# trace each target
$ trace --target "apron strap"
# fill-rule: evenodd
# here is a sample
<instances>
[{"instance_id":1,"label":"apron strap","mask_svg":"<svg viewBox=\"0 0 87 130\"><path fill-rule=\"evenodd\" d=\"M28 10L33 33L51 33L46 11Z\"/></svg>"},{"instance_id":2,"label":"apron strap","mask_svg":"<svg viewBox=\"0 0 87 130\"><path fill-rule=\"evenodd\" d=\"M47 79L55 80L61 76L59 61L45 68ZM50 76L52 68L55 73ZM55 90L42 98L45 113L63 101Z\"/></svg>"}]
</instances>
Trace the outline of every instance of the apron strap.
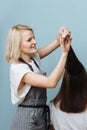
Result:
<instances>
[{"instance_id":1,"label":"apron strap","mask_svg":"<svg viewBox=\"0 0 87 130\"><path fill-rule=\"evenodd\" d=\"M32 66L25 61L25 60L20 57L19 60L19 61L28 65L32 72L33 71L34 71Z\"/></svg>"},{"instance_id":2,"label":"apron strap","mask_svg":"<svg viewBox=\"0 0 87 130\"><path fill-rule=\"evenodd\" d=\"M36 61L32 58L31 58L34 62L38 69L40 69L40 68Z\"/></svg>"},{"instance_id":3,"label":"apron strap","mask_svg":"<svg viewBox=\"0 0 87 130\"><path fill-rule=\"evenodd\" d=\"M23 59L22 59L20 56L19 61L24 63L28 65L31 70L34 71L32 66ZM40 68L36 61L32 58L31 58L34 62L38 69L40 70Z\"/></svg>"}]
</instances>

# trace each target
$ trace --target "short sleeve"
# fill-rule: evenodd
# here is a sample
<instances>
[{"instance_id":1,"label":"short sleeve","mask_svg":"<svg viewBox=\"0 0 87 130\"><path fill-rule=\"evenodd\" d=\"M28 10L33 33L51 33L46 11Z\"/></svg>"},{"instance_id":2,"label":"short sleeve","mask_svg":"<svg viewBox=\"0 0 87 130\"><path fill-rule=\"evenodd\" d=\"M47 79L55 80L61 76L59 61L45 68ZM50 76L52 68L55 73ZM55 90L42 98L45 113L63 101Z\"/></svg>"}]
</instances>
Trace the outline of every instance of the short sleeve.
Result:
<instances>
[{"instance_id":1,"label":"short sleeve","mask_svg":"<svg viewBox=\"0 0 87 130\"><path fill-rule=\"evenodd\" d=\"M53 107L53 103L50 103L49 107L50 109L50 124L53 125L53 110L54 112Z\"/></svg>"},{"instance_id":2,"label":"short sleeve","mask_svg":"<svg viewBox=\"0 0 87 130\"><path fill-rule=\"evenodd\" d=\"M87 110L85 113L85 126L86 130L87 130Z\"/></svg>"},{"instance_id":3,"label":"short sleeve","mask_svg":"<svg viewBox=\"0 0 87 130\"><path fill-rule=\"evenodd\" d=\"M20 92L18 92L18 87L23 77L26 73L31 72L31 71L28 66L29 65L24 64L20 63L22 64L11 64L10 69L10 79L11 93L11 99L13 104L17 104L16 103L20 104L23 100L31 87L32 86L30 86L27 84L26 83Z\"/></svg>"}]
</instances>

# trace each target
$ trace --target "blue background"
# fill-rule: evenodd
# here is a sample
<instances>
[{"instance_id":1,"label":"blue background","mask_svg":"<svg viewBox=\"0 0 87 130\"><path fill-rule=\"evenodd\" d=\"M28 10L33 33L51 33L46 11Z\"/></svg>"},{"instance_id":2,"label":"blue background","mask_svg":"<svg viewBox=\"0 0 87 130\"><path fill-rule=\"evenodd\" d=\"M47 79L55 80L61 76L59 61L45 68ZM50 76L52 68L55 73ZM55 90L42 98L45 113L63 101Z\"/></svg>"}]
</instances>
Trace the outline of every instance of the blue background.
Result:
<instances>
[{"instance_id":1,"label":"blue background","mask_svg":"<svg viewBox=\"0 0 87 130\"><path fill-rule=\"evenodd\" d=\"M87 19L86 15L87 11L87 0L59 0L8 0L4 0L0 2L0 58L0 108L0 130L10 130L10 126L14 115L16 110L16 106L11 105L10 92L9 71L9 66L5 59L5 54L7 35L8 31L10 27L16 24L25 24L31 26L34 30L35 36L38 42L37 46L40 47L47 44L56 38L59 29L61 25L65 25L66 26L71 30L72 34L73 42L72 40L72 45L77 55L87 69L87 61L86 57L87 53ZM43 69L47 72L48 76L52 71L60 57L61 53L61 49L58 49L50 55L46 57L46 58L42 60L42 65ZM50 88L48 91L48 103L56 94L57 93L61 83L61 79L57 87L57 88L51 90Z\"/></svg>"}]
</instances>

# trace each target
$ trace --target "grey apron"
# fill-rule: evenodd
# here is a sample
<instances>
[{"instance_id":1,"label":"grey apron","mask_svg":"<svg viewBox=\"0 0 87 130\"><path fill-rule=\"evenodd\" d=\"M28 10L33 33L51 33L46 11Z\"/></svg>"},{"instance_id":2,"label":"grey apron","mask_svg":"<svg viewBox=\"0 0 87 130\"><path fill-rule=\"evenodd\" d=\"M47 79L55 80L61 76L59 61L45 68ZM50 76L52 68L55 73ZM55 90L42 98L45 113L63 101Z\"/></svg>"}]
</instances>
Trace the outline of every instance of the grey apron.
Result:
<instances>
[{"instance_id":1,"label":"grey apron","mask_svg":"<svg viewBox=\"0 0 87 130\"><path fill-rule=\"evenodd\" d=\"M47 97L45 96L47 95L46 92L46 88L41 88L32 86L25 98L23 102L17 107L17 111L15 117L13 121L13 123L11 127L11 130L48 130L49 128L49 120L50 122L49 115L49 108L46 104ZM33 71L33 69L31 65L27 63L22 59L20 58L19 60L22 62L27 64L32 71ZM38 65L34 59L32 59L37 67L40 69ZM45 73L41 73L43 72L39 73L45 75Z\"/></svg>"}]
</instances>

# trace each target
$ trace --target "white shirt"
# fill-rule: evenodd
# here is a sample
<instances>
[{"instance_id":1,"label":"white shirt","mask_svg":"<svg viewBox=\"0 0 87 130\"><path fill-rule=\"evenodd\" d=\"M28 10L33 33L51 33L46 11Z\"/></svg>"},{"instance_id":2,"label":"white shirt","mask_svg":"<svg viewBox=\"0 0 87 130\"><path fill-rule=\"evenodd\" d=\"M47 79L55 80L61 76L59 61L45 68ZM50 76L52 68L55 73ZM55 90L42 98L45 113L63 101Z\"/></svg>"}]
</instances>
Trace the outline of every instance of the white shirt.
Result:
<instances>
[{"instance_id":1,"label":"white shirt","mask_svg":"<svg viewBox=\"0 0 87 130\"><path fill-rule=\"evenodd\" d=\"M51 123L54 127L55 130L87 130L87 111L80 113L67 113L60 110L59 108L55 107L53 103L51 103L50 106L50 115Z\"/></svg>"},{"instance_id":2,"label":"white shirt","mask_svg":"<svg viewBox=\"0 0 87 130\"><path fill-rule=\"evenodd\" d=\"M11 99L13 104L17 104L15 103L19 104L23 101L26 95L30 89L31 87L31 85L27 84L25 84L23 88L22 87L21 91L18 91L18 87L23 77L26 73L31 72L31 71L28 65L23 63L18 63L20 64L11 64L10 69L10 79L11 93ZM37 53L31 56L33 57L31 58L35 59L35 60L39 66L40 68L40 58L38 54ZM34 70L34 72L37 72L38 74L39 70L33 61L30 63L28 64L31 64Z\"/></svg>"}]
</instances>

